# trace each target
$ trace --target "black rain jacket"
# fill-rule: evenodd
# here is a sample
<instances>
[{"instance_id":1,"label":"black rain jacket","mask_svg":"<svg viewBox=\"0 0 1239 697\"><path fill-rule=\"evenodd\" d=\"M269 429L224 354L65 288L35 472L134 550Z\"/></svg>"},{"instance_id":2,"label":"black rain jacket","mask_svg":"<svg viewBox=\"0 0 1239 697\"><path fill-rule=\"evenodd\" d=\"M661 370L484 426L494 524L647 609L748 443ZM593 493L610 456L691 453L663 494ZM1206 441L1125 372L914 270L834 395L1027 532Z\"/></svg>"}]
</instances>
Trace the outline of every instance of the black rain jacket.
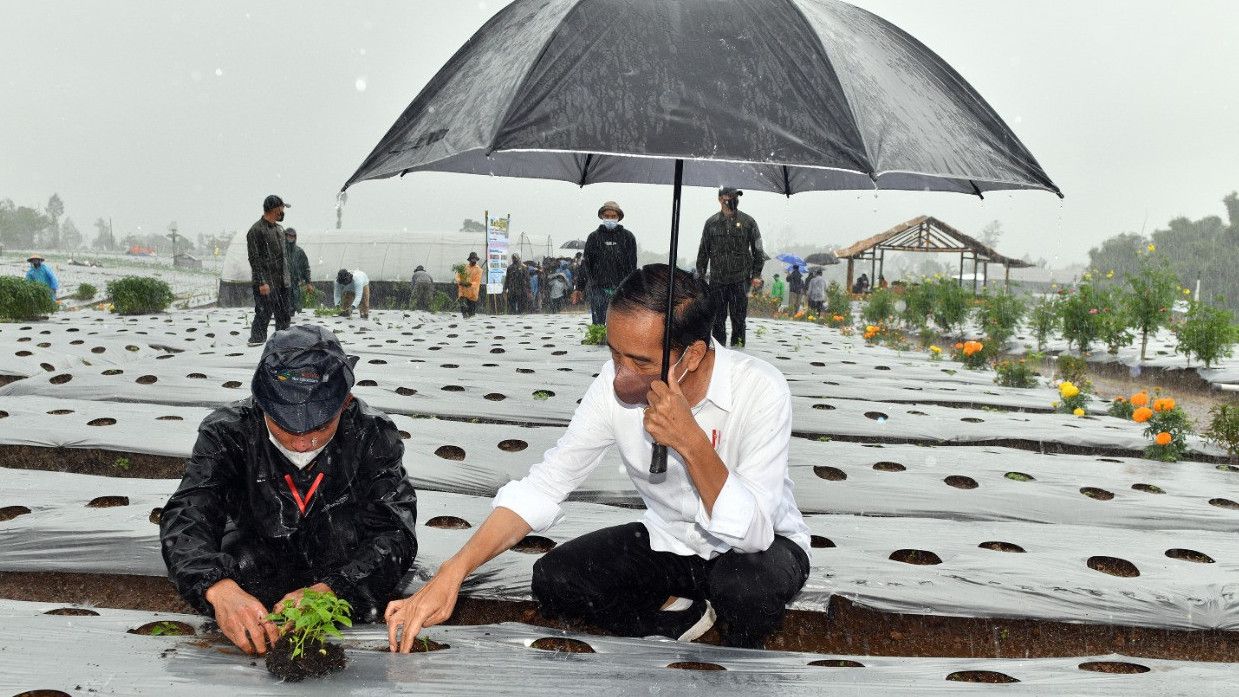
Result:
<instances>
[{"instance_id":1,"label":"black rain jacket","mask_svg":"<svg viewBox=\"0 0 1239 697\"><path fill-rule=\"evenodd\" d=\"M311 465L300 471L270 442L262 411L250 398L213 411L203 422L182 482L163 510L160 526L162 553L171 578L182 596L201 613L213 614L203 595L213 583L235 576L236 560L220 549L225 530L233 529L301 561L316 579L353 605L359 619L366 608L381 609L415 559L416 494L402 467L403 442L392 420L355 398L343 413L337 433ZM284 478L290 475L303 498L319 472L325 475L302 515Z\"/></svg>"},{"instance_id":2,"label":"black rain jacket","mask_svg":"<svg viewBox=\"0 0 1239 697\"><path fill-rule=\"evenodd\" d=\"M618 224L614 230L608 230L601 224L597 229L590 233L586 241L583 257L583 265L585 272L578 274L575 285L576 290L595 289L615 289L631 273L636 270L638 253L635 234Z\"/></svg>"}]
</instances>

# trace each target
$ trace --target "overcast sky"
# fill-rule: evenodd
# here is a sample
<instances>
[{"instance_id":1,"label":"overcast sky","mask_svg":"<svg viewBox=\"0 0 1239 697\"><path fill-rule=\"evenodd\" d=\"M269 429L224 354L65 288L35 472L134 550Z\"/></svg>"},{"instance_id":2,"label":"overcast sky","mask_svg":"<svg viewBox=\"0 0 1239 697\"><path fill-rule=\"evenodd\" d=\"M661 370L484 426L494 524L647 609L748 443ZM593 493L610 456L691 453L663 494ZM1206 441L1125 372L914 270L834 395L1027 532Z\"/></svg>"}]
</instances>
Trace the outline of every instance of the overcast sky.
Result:
<instances>
[{"instance_id":1,"label":"overcast sky","mask_svg":"<svg viewBox=\"0 0 1239 697\"><path fill-rule=\"evenodd\" d=\"M0 197L40 208L57 191L80 229L90 237L95 217L112 217L117 233L160 231L176 220L183 234L246 229L260 214L262 197L276 192L294 204L286 222L307 233L335 226L335 193L431 76L504 2L417 0L385 2L89 2L0 0ZM1089 247L1116 233L1154 229L1176 216L1224 215L1220 198L1239 187L1239 4L1232 0L999 2L992 0L856 0L917 37L956 68L1004 118L1066 195L1065 201L1041 192L992 193L983 201L961 195L916 193L805 193L790 198L753 192L742 203L761 225L772 254L781 240L847 244L921 214L935 215L972 234L994 219L1004 226L1001 252L1049 258L1055 266L1083 261ZM369 229L456 230L464 217L480 218L484 209L512 214L513 230L550 235L557 241L579 238L596 225L595 211L606 198L619 200L644 248L666 245L671 194L668 187L599 184L580 189L567 183L419 173L402 179L362 183L350 188L344 226ZM702 219L718 209L712 189L686 191L682 245L696 247Z\"/></svg>"}]
</instances>

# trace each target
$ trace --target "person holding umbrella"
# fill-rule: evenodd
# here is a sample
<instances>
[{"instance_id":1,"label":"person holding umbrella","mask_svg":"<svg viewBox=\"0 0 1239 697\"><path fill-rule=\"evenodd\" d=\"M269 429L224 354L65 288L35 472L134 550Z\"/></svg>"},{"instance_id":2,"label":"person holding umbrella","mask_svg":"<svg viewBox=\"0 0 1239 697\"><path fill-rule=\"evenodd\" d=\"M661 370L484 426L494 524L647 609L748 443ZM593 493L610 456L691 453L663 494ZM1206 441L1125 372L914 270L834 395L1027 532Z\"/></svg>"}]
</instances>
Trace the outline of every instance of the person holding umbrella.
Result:
<instances>
[{"instance_id":1,"label":"person holding umbrella","mask_svg":"<svg viewBox=\"0 0 1239 697\"><path fill-rule=\"evenodd\" d=\"M550 528L562 518L561 505L615 446L646 507L641 521L599 530L556 547L533 565L532 591L544 616L582 620L623 636L657 635L691 642L718 621L724 645L759 649L781 623L787 603L799 592L809 575L809 531L795 501L788 466L792 419L791 393L781 373L766 361L711 343L713 314L706 285L684 270L675 270L670 339L674 367L668 383L659 380L671 266L651 263L628 276L614 292L606 331L612 356L586 392L566 432L523 479L506 484L496 495L491 514L466 544L414 596L390 603L385 614L391 651L408 652L421 629L447 620L465 579L479 566L510 548L531 532ZM674 464L662 478L646 474L653 442L669 447Z\"/></svg>"},{"instance_id":2,"label":"person holding umbrella","mask_svg":"<svg viewBox=\"0 0 1239 697\"><path fill-rule=\"evenodd\" d=\"M615 201L606 201L597 212L601 223L587 238L581 265L584 272L577 275L576 291L584 291L590 307L592 323L596 325L606 324L608 303L616 288L625 277L637 268L637 245L634 234L621 224L625 214Z\"/></svg>"},{"instance_id":3,"label":"person holding umbrella","mask_svg":"<svg viewBox=\"0 0 1239 697\"><path fill-rule=\"evenodd\" d=\"M726 320L730 316L732 333L731 347L744 347L749 288L758 285L764 263L768 258L763 251L759 227L752 217L738 210L739 198L744 192L732 186L719 189L718 198L721 210L706 221L699 246L696 267L699 277L706 277L707 269L714 311L713 335L722 345L727 341Z\"/></svg>"}]
</instances>

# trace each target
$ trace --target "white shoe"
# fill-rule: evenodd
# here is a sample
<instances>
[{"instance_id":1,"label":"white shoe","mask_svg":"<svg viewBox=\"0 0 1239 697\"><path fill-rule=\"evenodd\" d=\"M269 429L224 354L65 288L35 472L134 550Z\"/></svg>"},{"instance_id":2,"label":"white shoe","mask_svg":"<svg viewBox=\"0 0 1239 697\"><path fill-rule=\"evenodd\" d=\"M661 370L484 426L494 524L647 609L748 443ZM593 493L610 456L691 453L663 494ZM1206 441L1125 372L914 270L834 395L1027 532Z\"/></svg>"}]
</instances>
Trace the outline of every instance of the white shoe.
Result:
<instances>
[{"instance_id":1,"label":"white shoe","mask_svg":"<svg viewBox=\"0 0 1239 697\"><path fill-rule=\"evenodd\" d=\"M717 619L716 613L708 600L704 602L705 607L704 611L698 621L677 638L677 641L686 642L690 642L694 641L702 636L713 627Z\"/></svg>"}]
</instances>

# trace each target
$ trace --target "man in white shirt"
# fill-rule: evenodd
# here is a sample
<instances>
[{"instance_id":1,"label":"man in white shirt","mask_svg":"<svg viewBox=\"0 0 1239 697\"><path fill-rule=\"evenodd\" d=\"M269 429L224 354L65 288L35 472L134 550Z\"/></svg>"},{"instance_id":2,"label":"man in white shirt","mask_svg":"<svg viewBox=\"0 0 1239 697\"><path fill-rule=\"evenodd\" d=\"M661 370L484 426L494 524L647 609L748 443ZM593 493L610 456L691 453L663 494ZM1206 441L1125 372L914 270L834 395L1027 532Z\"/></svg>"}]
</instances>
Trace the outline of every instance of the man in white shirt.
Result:
<instances>
[{"instance_id":1,"label":"man in white shirt","mask_svg":"<svg viewBox=\"0 0 1239 697\"><path fill-rule=\"evenodd\" d=\"M630 274L615 291L607 316L607 335L612 357L586 392L566 432L524 479L507 484L497 493L490 516L460 551L445 563L426 586L409 598L390 603L386 612L391 650L409 651L420 629L449 619L463 581L474 570L533 532L548 529L562 517L561 503L594 469L613 444L647 507L642 521L597 531L558 546L535 563L531 588L544 616L581 620L625 636L659 635L690 641L709 630L717 616L724 645L758 648L781 623L786 604L800 591L809 573L809 533L793 497L788 462L792 415L790 394L784 378L773 366L749 355L710 345L713 311L706 286L686 272L676 270L670 384L659 381L669 271L666 265L655 263ZM653 443L669 447L666 475L648 473Z\"/></svg>"},{"instance_id":2,"label":"man in white shirt","mask_svg":"<svg viewBox=\"0 0 1239 697\"><path fill-rule=\"evenodd\" d=\"M334 286L334 305L341 308L340 316L350 317L353 309L359 309L362 320L368 319L370 307L370 292L368 276L360 270L339 269Z\"/></svg>"}]
</instances>

